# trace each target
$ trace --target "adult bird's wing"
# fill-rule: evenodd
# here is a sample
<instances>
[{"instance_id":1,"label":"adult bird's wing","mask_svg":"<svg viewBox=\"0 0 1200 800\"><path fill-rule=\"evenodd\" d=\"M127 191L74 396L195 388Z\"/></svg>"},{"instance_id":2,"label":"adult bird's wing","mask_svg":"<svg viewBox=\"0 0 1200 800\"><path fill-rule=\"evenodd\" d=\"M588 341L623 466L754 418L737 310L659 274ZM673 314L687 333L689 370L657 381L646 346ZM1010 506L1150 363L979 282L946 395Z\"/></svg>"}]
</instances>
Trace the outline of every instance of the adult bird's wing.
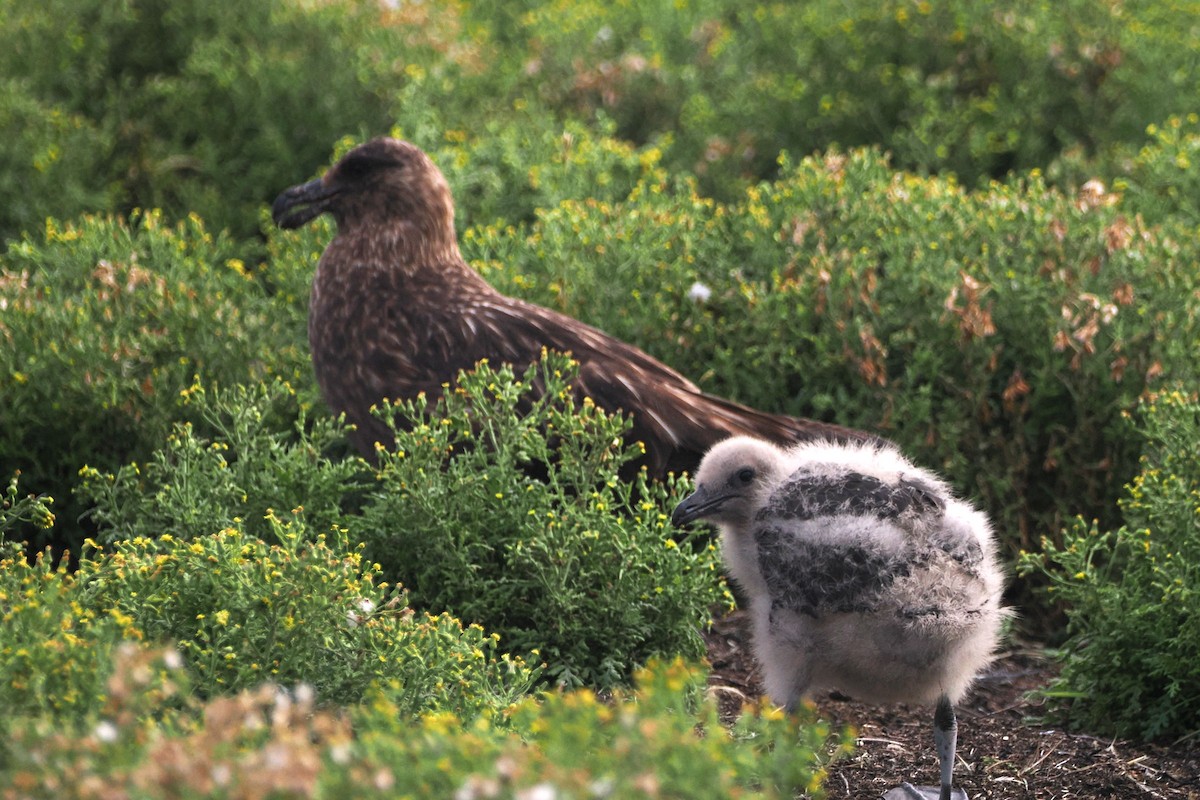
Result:
<instances>
[{"instance_id":1,"label":"adult bird's wing","mask_svg":"<svg viewBox=\"0 0 1200 800\"><path fill-rule=\"evenodd\" d=\"M314 362L336 373L348 359L364 362L363 375L353 381L328 381L327 396L356 387L370 397L329 397L334 407L365 407L380 397L440 396L442 386L486 357L495 366L507 362L520 372L546 349L569 352L579 364L578 394L592 397L600 407L632 416L631 438L646 444L645 464L653 475L694 469L705 452L722 439L741 434L783 443L822 437L856 440L871 439L868 434L817 422L761 412L702 393L696 385L653 357L591 326L544 307L500 294L465 264L448 264L410 276L375 269L355 276L356 306L343 312L353 318L328 320L318 340L340 341L357 330L360 338L337 347L314 347ZM368 444L387 435L381 423L371 418L354 420L361 427L357 435ZM360 318L369 319L372 325L359 324Z\"/></svg>"},{"instance_id":2,"label":"adult bird's wing","mask_svg":"<svg viewBox=\"0 0 1200 800\"><path fill-rule=\"evenodd\" d=\"M621 410L632 415L632 436L647 445L647 465L653 474L694 468L705 452L722 439L738 434L785 443L823 437L860 442L872 438L867 434L834 425L758 411L702 392L696 385L648 354L595 328L547 308L497 294L471 309L478 315L477 326L493 333L492 347L501 346L508 358L535 358L543 347L569 352L579 364L578 391L609 411Z\"/></svg>"}]
</instances>

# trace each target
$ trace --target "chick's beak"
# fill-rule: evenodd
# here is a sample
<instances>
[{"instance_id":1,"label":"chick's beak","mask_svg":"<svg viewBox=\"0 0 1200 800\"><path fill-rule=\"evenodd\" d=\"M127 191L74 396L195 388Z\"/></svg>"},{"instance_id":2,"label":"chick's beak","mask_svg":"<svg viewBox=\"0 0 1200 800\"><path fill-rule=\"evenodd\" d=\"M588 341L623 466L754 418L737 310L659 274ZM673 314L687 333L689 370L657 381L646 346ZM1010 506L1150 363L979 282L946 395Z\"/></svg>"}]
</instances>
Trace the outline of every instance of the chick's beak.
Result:
<instances>
[{"instance_id":1,"label":"chick's beak","mask_svg":"<svg viewBox=\"0 0 1200 800\"><path fill-rule=\"evenodd\" d=\"M691 522L711 515L720 510L721 506L729 499L729 495L719 494L711 491L701 484L693 493L682 500L674 510L671 517L671 524L675 527L681 527Z\"/></svg>"}]
</instances>

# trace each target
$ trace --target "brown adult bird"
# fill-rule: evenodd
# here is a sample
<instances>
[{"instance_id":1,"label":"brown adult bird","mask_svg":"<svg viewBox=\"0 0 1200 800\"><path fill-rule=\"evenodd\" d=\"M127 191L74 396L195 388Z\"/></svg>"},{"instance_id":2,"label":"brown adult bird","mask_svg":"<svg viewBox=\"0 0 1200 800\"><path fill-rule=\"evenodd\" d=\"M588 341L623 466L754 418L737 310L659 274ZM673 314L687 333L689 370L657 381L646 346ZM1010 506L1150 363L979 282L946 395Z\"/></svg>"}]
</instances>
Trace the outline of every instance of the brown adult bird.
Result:
<instances>
[{"instance_id":1,"label":"brown adult bird","mask_svg":"<svg viewBox=\"0 0 1200 800\"><path fill-rule=\"evenodd\" d=\"M631 438L645 443L645 463L652 475L694 469L707 449L726 437L742 434L778 442L795 442L813 438L868 439L868 434L820 422L761 412L705 393L679 373L640 350L561 313L499 293L462 259L455 232L453 200L446 179L425 153L411 143L379 137L354 148L320 178L282 191L272 206L273 219L283 229L295 228L326 212L336 220L337 233L320 258L310 300L309 337L316 377L327 403L356 426L351 439L359 451L373 460L375 443L390 444L390 431L368 410L383 399L410 399L423 392L434 401L461 370L473 368L481 359L522 369L539 358L544 348L569 353L580 365L575 391L608 411L632 415Z\"/></svg>"}]
</instances>

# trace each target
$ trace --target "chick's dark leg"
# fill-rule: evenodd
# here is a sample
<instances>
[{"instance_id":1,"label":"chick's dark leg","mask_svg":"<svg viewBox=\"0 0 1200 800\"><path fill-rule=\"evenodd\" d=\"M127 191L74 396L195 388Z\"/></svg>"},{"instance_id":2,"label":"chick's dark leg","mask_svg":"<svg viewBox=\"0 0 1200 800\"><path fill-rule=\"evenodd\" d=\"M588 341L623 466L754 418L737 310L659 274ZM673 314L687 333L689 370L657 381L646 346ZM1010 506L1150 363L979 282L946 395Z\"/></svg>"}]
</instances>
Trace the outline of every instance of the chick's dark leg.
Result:
<instances>
[{"instance_id":1,"label":"chick's dark leg","mask_svg":"<svg viewBox=\"0 0 1200 800\"><path fill-rule=\"evenodd\" d=\"M940 787L939 800L949 800L953 797L965 800L965 791L954 792L952 787L957 738L957 723L952 703L944 694L939 700L935 710L934 723L934 736L940 764Z\"/></svg>"},{"instance_id":2,"label":"chick's dark leg","mask_svg":"<svg viewBox=\"0 0 1200 800\"><path fill-rule=\"evenodd\" d=\"M900 786L890 790L883 796L884 800L967 800L967 796L963 789L953 789L953 775L957 738L957 724L953 707L948 697L943 695L938 701L934 716L934 738L940 765L940 787L914 786L906 782Z\"/></svg>"}]
</instances>

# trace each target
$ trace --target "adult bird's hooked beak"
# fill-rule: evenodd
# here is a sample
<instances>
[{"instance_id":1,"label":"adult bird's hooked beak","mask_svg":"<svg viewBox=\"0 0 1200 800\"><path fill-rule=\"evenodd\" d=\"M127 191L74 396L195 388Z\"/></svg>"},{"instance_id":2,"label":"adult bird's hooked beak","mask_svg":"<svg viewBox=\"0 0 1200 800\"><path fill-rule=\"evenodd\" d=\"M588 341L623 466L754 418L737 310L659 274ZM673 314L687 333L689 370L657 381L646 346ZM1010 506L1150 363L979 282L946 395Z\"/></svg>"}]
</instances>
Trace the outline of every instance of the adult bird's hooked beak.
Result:
<instances>
[{"instance_id":1,"label":"adult bird's hooked beak","mask_svg":"<svg viewBox=\"0 0 1200 800\"><path fill-rule=\"evenodd\" d=\"M700 484L695 491L680 502L672 513L671 524L675 527L681 527L698 519L710 516L719 511L725 503L735 496L733 492L725 492L713 491Z\"/></svg>"},{"instance_id":2,"label":"adult bird's hooked beak","mask_svg":"<svg viewBox=\"0 0 1200 800\"><path fill-rule=\"evenodd\" d=\"M308 222L327 210L329 201L338 194L338 189L327 184L319 178L309 182L288 188L279 194L272 206L272 216L277 226L284 229L296 228Z\"/></svg>"}]
</instances>

